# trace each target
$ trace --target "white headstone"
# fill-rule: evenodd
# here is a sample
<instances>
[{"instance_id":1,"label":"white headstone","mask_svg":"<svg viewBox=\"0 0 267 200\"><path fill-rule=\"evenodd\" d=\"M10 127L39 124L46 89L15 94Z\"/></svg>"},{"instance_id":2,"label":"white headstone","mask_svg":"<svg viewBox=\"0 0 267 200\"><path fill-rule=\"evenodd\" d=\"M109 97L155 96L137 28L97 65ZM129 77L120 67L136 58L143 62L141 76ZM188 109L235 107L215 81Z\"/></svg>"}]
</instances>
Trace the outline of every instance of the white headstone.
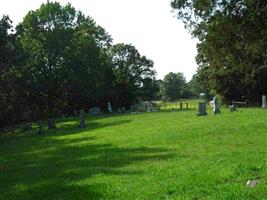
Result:
<instances>
[{"instance_id":1,"label":"white headstone","mask_svg":"<svg viewBox=\"0 0 267 200\"><path fill-rule=\"evenodd\" d=\"M266 99L266 95L262 95L262 108L266 109L267 107Z\"/></svg>"},{"instance_id":2,"label":"white headstone","mask_svg":"<svg viewBox=\"0 0 267 200\"><path fill-rule=\"evenodd\" d=\"M112 110L111 103L109 102L107 103L108 109L108 110L111 114Z\"/></svg>"}]
</instances>

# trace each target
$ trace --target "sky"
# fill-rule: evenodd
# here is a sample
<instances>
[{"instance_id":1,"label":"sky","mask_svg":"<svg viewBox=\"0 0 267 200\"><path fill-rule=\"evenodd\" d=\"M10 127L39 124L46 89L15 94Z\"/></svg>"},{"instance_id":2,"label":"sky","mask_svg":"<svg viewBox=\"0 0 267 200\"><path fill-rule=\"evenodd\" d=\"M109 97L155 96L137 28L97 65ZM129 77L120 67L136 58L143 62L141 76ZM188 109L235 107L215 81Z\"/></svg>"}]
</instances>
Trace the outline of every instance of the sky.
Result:
<instances>
[{"instance_id":1,"label":"sky","mask_svg":"<svg viewBox=\"0 0 267 200\"><path fill-rule=\"evenodd\" d=\"M154 61L154 66L157 73L157 78L163 79L166 74L170 72L183 72L188 82L197 69L197 65L195 61L195 57L197 53L196 46L197 40L192 38L188 32L184 27L183 23L175 17L175 13L171 12L170 0L57 0L63 5L69 2L78 10L81 10L84 14L93 18L97 24L101 26L112 36L114 44L119 43L125 43L134 45L141 54ZM22 21L24 16L31 10L35 10L39 8L41 4L46 2L46 0L0 0L0 17L4 14L8 14L15 25Z\"/></svg>"}]
</instances>

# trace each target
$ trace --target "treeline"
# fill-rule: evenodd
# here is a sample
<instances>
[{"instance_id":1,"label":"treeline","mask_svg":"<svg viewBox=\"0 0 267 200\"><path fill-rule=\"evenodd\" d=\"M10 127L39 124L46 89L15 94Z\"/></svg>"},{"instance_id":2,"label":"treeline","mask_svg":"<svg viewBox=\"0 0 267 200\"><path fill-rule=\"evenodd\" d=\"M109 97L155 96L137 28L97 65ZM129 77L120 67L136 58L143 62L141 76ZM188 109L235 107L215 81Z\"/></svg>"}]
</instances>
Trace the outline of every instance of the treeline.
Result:
<instances>
[{"instance_id":1,"label":"treeline","mask_svg":"<svg viewBox=\"0 0 267 200\"><path fill-rule=\"evenodd\" d=\"M226 102L237 100L247 101L252 104L260 101L262 94L267 94L267 14L267 1L257 0L217 0L213 1L201 0L171 0L171 6L176 12L179 19L183 20L186 26L193 36L199 39L197 47L198 53L196 60L199 66L195 79L201 89L209 94L220 94Z\"/></svg>"},{"instance_id":2,"label":"treeline","mask_svg":"<svg viewBox=\"0 0 267 200\"><path fill-rule=\"evenodd\" d=\"M157 90L153 61L141 55L134 46L127 44L113 44L111 36L91 18L76 10L69 4L62 6L56 2L48 2L35 11L30 11L16 27L12 27L12 22L8 16L3 16L0 22L0 68L1 72L0 81L0 126L4 126L22 121L37 120L41 118L52 118L64 114L73 114L73 110L86 109L96 105L106 109L107 102L111 102L114 108L122 107L129 108L131 104L139 100L148 100L154 98Z\"/></svg>"}]
</instances>

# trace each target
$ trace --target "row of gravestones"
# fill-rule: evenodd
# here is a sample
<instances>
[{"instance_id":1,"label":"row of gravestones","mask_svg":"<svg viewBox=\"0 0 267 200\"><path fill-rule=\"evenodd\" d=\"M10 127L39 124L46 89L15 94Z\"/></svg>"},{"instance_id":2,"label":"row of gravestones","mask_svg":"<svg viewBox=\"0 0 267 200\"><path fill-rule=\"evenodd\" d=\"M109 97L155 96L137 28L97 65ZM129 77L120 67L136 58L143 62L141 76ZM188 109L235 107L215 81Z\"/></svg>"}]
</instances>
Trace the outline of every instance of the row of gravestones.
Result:
<instances>
[{"instance_id":1,"label":"row of gravestones","mask_svg":"<svg viewBox=\"0 0 267 200\"><path fill-rule=\"evenodd\" d=\"M215 96L211 102L208 102L212 105L213 113L215 114L217 114L221 113L220 108L220 106L218 98ZM197 114L198 116L202 116L207 115L206 108L206 102L204 101L200 102L199 103L199 109Z\"/></svg>"},{"instance_id":2,"label":"row of gravestones","mask_svg":"<svg viewBox=\"0 0 267 200\"><path fill-rule=\"evenodd\" d=\"M215 96L211 102L209 103L212 104L213 112L215 114L221 113L220 109L220 105L217 97ZM202 101L203 102L199 102L199 110L197 114L198 116L202 116L207 115L206 108L206 102ZM262 108L266 109L267 108L267 104L266 95L262 95ZM231 105L230 104L229 109L231 112L236 111L236 109L235 105Z\"/></svg>"},{"instance_id":3,"label":"row of gravestones","mask_svg":"<svg viewBox=\"0 0 267 200\"><path fill-rule=\"evenodd\" d=\"M159 107L155 104L149 101L145 101L147 102L143 102L132 105L130 108L132 111L145 111L150 112L159 111Z\"/></svg>"},{"instance_id":4,"label":"row of gravestones","mask_svg":"<svg viewBox=\"0 0 267 200\"><path fill-rule=\"evenodd\" d=\"M85 114L86 114L84 110L82 109L80 109L79 112L79 126L80 128L85 127ZM94 116L101 115L101 111L99 107L94 107L89 109L89 114L93 115ZM49 119L48 122L48 129L54 129L56 128L55 121L54 119ZM44 129L40 121L38 124L38 132L39 134L43 134L44 133ZM111 114L112 110L111 103L109 102L108 101L107 108L108 106L108 110ZM77 117L78 113L77 110L74 110L74 113ZM62 117L65 118L65 117L66 116Z\"/></svg>"},{"instance_id":5,"label":"row of gravestones","mask_svg":"<svg viewBox=\"0 0 267 200\"><path fill-rule=\"evenodd\" d=\"M82 109L80 110L79 111L79 126L80 128L85 127L85 113L83 109ZM53 119L48 119L48 129L56 129L56 124L54 119L52 118ZM40 121L38 124L38 132L39 134L43 134L45 132L44 129L43 125L42 125Z\"/></svg>"}]
</instances>

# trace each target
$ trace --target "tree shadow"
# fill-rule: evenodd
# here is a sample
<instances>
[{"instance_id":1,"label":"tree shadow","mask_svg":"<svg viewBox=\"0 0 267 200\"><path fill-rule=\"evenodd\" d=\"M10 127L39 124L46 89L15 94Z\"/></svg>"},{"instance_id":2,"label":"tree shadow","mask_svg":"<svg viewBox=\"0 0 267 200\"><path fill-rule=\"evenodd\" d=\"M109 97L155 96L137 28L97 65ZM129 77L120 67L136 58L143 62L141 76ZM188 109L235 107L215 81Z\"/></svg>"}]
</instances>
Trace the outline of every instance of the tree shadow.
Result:
<instances>
[{"instance_id":1,"label":"tree shadow","mask_svg":"<svg viewBox=\"0 0 267 200\"><path fill-rule=\"evenodd\" d=\"M57 124L57 128L49 130L50 129L45 128L45 132L40 136L45 137L47 137L57 135L67 135L81 133L79 132L91 131L95 129L99 129L101 128L117 126L122 124L129 123L132 121L130 120L118 120L111 122L98 122L96 118L92 119L86 119L86 126L82 128L79 127L79 121L76 119L71 118L71 119L64 120L60 120ZM20 137L25 138L30 137L34 137L39 134L38 133L38 126L34 125L33 129L29 131L23 132L21 132L17 130L13 132L9 132L0 134L0 143L2 139L3 140L8 139L8 138L13 139L14 137L18 138ZM42 122L42 126L46 128L46 122Z\"/></svg>"},{"instance_id":2,"label":"tree shadow","mask_svg":"<svg viewBox=\"0 0 267 200\"><path fill-rule=\"evenodd\" d=\"M124 124L129 123L132 121L130 120L118 120L111 122L99 122L91 120L86 122L86 126L82 128L80 128L78 122L73 124L66 124L66 123L59 125L59 128L55 130L48 130L47 134L48 133L54 133L58 135L62 135L76 134L82 132L92 131L92 130L104 128L109 127L111 128L112 127Z\"/></svg>"},{"instance_id":3,"label":"tree shadow","mask_svg":"<svg viewBox=\"0 0 267 200\"><path fill-rule=\"evenodd\" d=\"M1 164L0 169L1 173L0 178L2 185L0 189L0 199L99 199L108 198L107 184L104 181L95 183L91 181L92 177L96 175L109 176L109 175L118 176L126 175L130 176L134 175L143 174L142 170L136 166L133 170L125 169L125 167L148 161L157 162L172 158L174 155L171 150L163 148L157 148L141 147L137 148L119 147L106 143L98 144L96 137L87 137L59 140L55 137L35 137L27 141L19 140L13 145L20 147L14 149L10 154L0 153ZM22 142L28 142L24 145L21 145Z\"/></svg>"}]
</instances>

